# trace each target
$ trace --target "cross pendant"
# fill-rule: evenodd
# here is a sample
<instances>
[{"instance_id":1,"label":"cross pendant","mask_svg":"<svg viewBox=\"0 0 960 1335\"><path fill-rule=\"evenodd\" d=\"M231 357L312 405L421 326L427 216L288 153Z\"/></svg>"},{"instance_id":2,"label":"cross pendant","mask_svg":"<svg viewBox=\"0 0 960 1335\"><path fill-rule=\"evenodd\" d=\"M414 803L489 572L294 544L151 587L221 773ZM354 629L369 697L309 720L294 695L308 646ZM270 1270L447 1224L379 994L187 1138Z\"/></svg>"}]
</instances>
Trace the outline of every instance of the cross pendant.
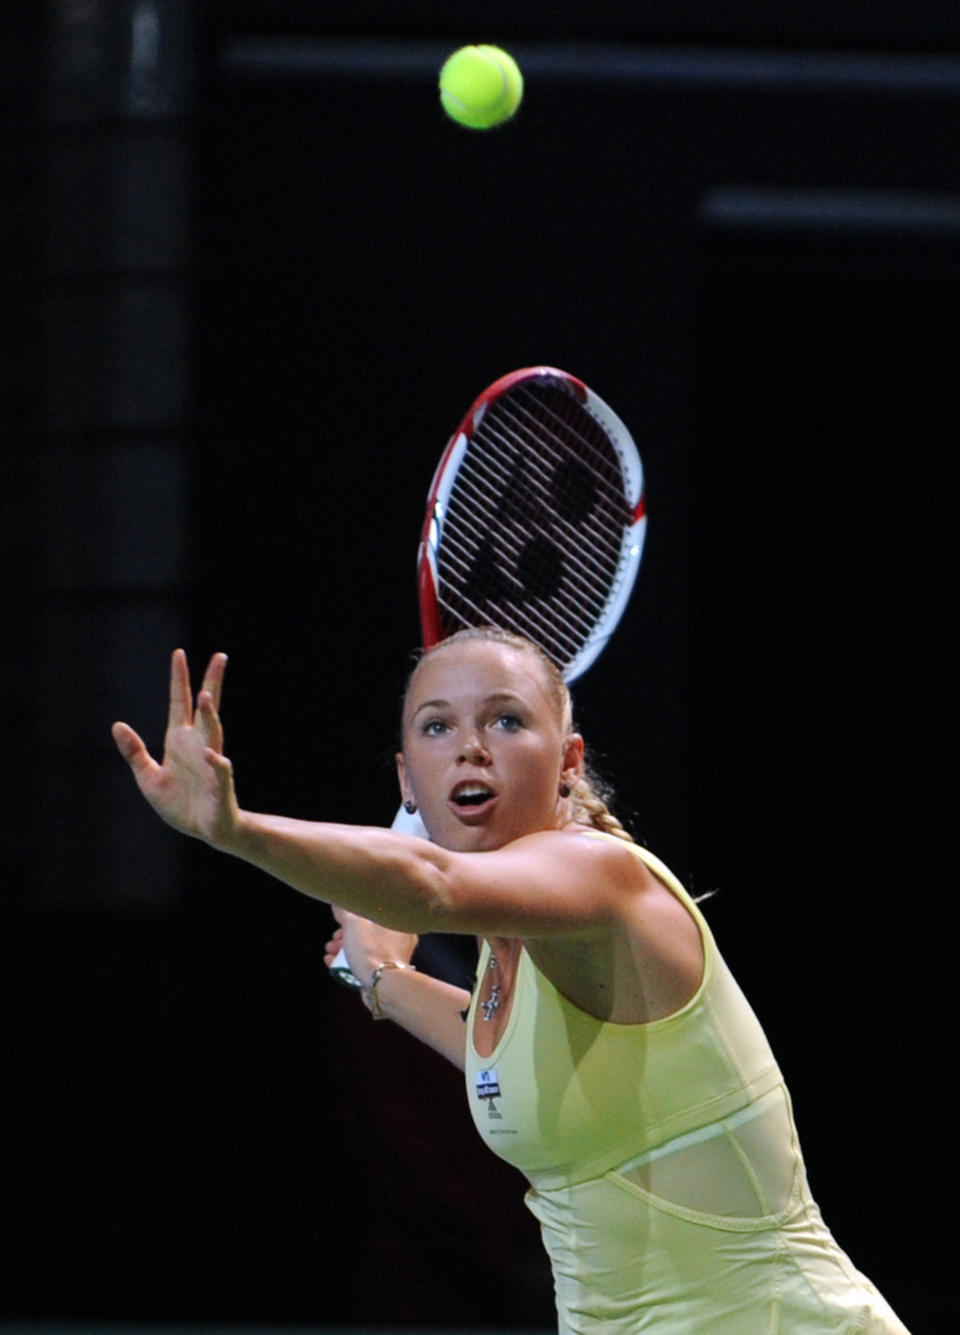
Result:
<instances>
[{"instance_id":1,"label":"cross pendant","mask_svg":"<svg viewBox=\"0 0 960 1335\"><path fill-rule=\"evenodd\" d=\"M491 995L489 999L480 1003L484 1013L484 1018L485 1022L490 1021L494 1012L499 1009L501 1004L500 997L500 983L495 983L492 989Z\"/></svg>"}]
</instances>

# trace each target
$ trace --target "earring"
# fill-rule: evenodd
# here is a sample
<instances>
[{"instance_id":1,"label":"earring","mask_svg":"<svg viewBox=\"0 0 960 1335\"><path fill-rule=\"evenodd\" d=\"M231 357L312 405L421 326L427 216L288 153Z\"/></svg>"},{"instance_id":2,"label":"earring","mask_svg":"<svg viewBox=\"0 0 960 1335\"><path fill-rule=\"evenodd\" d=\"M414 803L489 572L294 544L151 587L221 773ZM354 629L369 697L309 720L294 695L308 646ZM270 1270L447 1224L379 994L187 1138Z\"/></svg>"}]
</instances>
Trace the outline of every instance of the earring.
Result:
<instances>
[{"instance_id":1,"label":"earring","mask_svg":"<svg viewBox=\"0 0 960 1335\"><path fill-rule=\"evenodd\" d=\"M412 815L416 813L417 809L416 803L409 799L403 802L403 809L408 815Z\"/></svg>"},{"instance_id":2,"label":"earring","mask_svg":"<svg viewBox=\"0 0 960 1335\"><path fill-rule=\"evenodd\" d=\"M571 788L569 784L565 783L560 786L560 796L563 798L568 798L571 794Z\"/></svg>"}]
</instances>

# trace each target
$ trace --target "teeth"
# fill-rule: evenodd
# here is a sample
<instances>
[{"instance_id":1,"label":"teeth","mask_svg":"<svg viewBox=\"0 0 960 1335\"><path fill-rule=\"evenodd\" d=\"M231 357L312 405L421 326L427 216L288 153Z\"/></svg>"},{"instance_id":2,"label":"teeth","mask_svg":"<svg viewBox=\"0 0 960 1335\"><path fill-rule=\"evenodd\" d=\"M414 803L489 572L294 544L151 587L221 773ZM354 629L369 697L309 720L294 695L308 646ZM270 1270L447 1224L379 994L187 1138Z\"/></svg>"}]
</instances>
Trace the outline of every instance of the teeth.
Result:
<instances>
[{"instance_id":1,"label":"teeth","mask_svg":"<svg viewBox=\"0 0 960 1335\"><path fill-rule=\"evenodd\" d=\"M459 803L466 803L477 802L485 800L491 795L490 790L482 785L476 784L468 784L457 790L454 796L454 800Z\"/></svg>"}]
</instances>

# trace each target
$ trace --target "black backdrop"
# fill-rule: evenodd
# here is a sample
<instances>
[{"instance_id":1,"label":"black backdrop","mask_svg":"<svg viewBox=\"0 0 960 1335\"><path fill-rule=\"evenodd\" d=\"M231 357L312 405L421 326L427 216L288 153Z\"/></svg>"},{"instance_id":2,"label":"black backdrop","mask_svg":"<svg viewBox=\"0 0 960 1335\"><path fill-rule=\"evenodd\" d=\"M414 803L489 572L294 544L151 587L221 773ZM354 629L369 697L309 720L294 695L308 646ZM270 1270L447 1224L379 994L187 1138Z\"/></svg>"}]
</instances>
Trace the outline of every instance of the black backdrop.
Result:
<instances>
[{"instance_id":1,"label":"black backdrop","mask_svg":"<svg viewBox=\"0 0 960 1335\"><path fill-rule=\"evenodd\" d=\"M527 102L513 126L476 136L442 120L431 86L436 54L480 34L439 30L402 51L403 69L325 42L290 52L231 44L221 21L205 35L191 120L190 323L181 578L173 610L133 653L98 640L85 667L97 684L88 727L106 732L124 676L143 672L134 721L159 742L169 635L184 639L196 666L216 647L231 653L224 713L244 804L339 820L388 821L396 801L389 760L406 652L417 638L412 561L427 481L447 432L482 385L515 366L551 361L588 380L634 428L649 475L650 533L638 590L616 639L577 691L582 723L633 827L699 892L717 888L708 914L771 1035L793 1092L815 1194L838 1237L919 1332L949 1325L937 1159L951 1117L935 1084L947 994L944 733L949 710L949 458L957 438L956 64L946 59L839 52L626 47L541 48L528 30L513 45L528 74ZM9 1132L4 1150L9 1234L0 1316L549 1326L551 1295L518 1178L474 1145L454 1073L367 1014L321 975L327 911L195 847L176 854L118 784L89 831L59 807L71 840L67 857L40 799L24 807L22 866L5 915ZM16 521L42 545L56 542L59 512L26 509ZM137 895L157 846L172 860L156 903ZM73 441L28 428L11 438L48 456ZM56 698L83 708L78 680L64 667ZM30 863L43 866L44 906L31 905ZM110 519L94 495L89 530Z\"/></svg>"}]
</instances>

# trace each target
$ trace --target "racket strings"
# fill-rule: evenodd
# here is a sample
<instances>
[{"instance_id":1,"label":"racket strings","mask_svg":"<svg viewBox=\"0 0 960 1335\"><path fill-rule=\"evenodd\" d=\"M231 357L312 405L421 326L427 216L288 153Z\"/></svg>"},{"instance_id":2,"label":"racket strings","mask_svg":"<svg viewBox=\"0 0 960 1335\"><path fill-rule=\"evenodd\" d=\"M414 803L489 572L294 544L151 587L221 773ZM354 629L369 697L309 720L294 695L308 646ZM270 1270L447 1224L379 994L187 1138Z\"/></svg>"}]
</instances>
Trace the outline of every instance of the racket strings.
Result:
<instances>
[{"instance_id":1,"label":"racket strings","mask_svg":"<svg viewBox=\"0 0 960 1335\"><path fill-rule=\"evenodd\" d=\"M531 546L530 534L544 543L553 543L555 535L551 527L534 521L523 531L515 526L505 526L497 529L498 546L506 559L506 571L518 569L522 560L530 576L537 572L528 568L538 549L543 555L545 576L548 567L553 564L546 555L547 547ZM565 549L564 557L571 567L567 572L568 579L578 575L587 590L601 586L609 576L609 565L615 569L619 563L621 551L620 546L605 553L609 559L606 564L596 558L596 553L583 553L577 548ZM455 536L447 538L452 543L447 553L451 565L459 559L461 571L466 574L466 561L471 549L469 544L458 544ZM462 498L466 503L477 490L465 479ZM529 578L520 582L532 589L538 587L537 579ZM545 577L539 583L539 587L545 588L547 582Z\"/></svg>"},{"instance_id":2,"label":"racket strings","mask_svg":"<svg viewBox=\"0 0 960 1335\"><path fill-rule=\"evenodd\" d=\"M581 402L565 389L561 391L552 386L534 386L518 386L518 392L511 396L504 396L498 405L505 410L513 409L524 412L535 425L537 431L544 430L544 440L554 434L575 450L578 459L606 478L619 497L623 488L622 473L608 433L605 429ZM556 425L556 432L551 432L548 425L552 420Z\"/></svg>"},{"instance_id":3,"label":"racket strings","mask_svg":"<svg viewBox=\"0 0 960 1335\"><path fill-rule=\"evenodd\" d=\"M549 485L545 482L543 473L528 470L525 479L527 485L539 493L548 527L567 527L575 533L580 524L591 520L592 536L601 546L605 545L619 557L622 526L630 522L630 513L623 489L622 475L615 459L611 462L611 446L608 438L579 405L574 403L579 415L579 422L594 426L596 439L606 446L606 458L593 442L593 467L588 468L579 454L574 456L569 452L572 441L579 446L587 443L583 432L575 430L572 422L558 424L570 426L569 434L561 434L555 422L512 418L506 413L503 420L494 424L494 430L502 425L510 434L506 436L526 452L530 449L530 441L518 427L533 430L537 452L554 465ZM585 549L586 556L594 555L595 549ZM535 518L528 511L524 519Z\"/></svg>"},{"instance_id":4,"label":"racket strings","mask_svg":"<svg viewBox=\"0 0 960 1335\"><path fill-rule=\"evenodd\" d=\"M603 427L579 401L567 395L555 396L554 402L535 396L528 389L526 397L534 401L529 405L520 397L502 402L503 424L516 433L515 439L521 448L534 448L555 465L553 480L555 502L565 501L571 508L568 516L560 505L561 516L585 518L590 509L580 510L585 498L610 511L606 519L619 523L629 522L630 506L625 495L623 474L611 438Z\"/></svg>"},{"instance_id":5,"label":"racket strings","mask_svg":"<svg viewBox=\"0 0 960 1335\"><path fill-rule=\"evenodd\" d=\"M449 633L460 625L500 624L534 639L561 665L576 658L613 596L624 561L624 538L632 519L617 452L605 429L567 389L552 382L521 386L488 407L467 448L446 506L443 539L438 551L439 601Z\"/></svg>"},{"instance_id":6,"label":"racket strings","mask_svg":"<svg viewBox=\"0 0 960 1335\"><path fill-rule=\"evenodd\" d=\"M503 401L492 414L488 413L474 437L477 448L490 443L488 437L496 438L504 447L499 456L520 466L520 499L508 495L505 500L527 520L534 506L521 504L533 492L537 493L550 524L561 525L565 519L573 532L593 515L593 525L601 539L609 537L614 548L619 549L620 528L630 521L630 507L624 493L623 477L613 447L605 431L576 400L566 399L567 416L564 420L555 410L546 415L534 413L520 403ZM471 462L479 468L483 457L478 448Z\"/></svg>"},{"instance_id":7,"label":"racket strings","mask_svg":"<svg viewBox=\"0 0 960 1335\"><path fill-rule=\"evenodd\" d=\"M624 521L623 494L613 497L604 514L604 502L612 498L596 495L589 479L576 491L568 485L566 496L544 483L544 468L535 471L529 459L525 459L523 472L506 474L489 466L489 456L478 452L475 459L476 483L468 471L464 478L463 499L476 508L478 518L489 519L489 487L506 484L494 516L508 552L512 541L514 549L510 554L516 559L520 550L528 546L530 533L538 533L545 539L558 539L565 544L565 556L579 566L586 579L605 579L602 571L604 554L615 563L619 557L621 532ZM591 511L595 511L584 534L581 530L583 522L591 519ZM589 546L583 543L584 536L593 539Z\"/></svg>"},{"instance_id":8,"label":"racket strings","mask_svg":"<svg viewBox=\"0 0 960 1335\"><path fill-rule=\"evenodd\" d=\"M619 472L610 468L600 471L596 466L590 467L569 453L569 442L557 433L548 435L542 426L536 438L536 447L545 464L554 466L549 479L544 472L528 472L524 480L527 487L539 493L540 500L550 513L552 520L563 519L574 525L586 520L595 507L609 509L606 522L622 523L627 521L628 513ZM537 424L508 418L491 424L492 430L501 430L503 442L517 444L521 450L529 448L522 429L537 430ZM561 448L553 448L555 440Z\"/></svg>"},{"instance_id":9,"label":"racket strings","mask_svg":"<svg viewBox=\"0 0 960 1335\"><path fill-rule=\"evenodd\" d=\"M608 533L601 529L592 548L581 547L579 534L575 542L564 549L564 558L569 564L567 578L579 577L585 591L601 601L598 590L605 590L620 561L622 548L620 541L612 542ZM538 549L530 545L531 534L549 543L556 539L556 523L541 522L535 514L525 523L504 524L501 516L497 516L497 543L504 557L506 570L516 570L524 554L528 562ZM484 542L478 536L479 520L489 525L491 515L484 510L485 484L465 475L458 501L471 515L472 542ZM446 555L451 564L458 563L462 578L466 577L472 543L458 540L463 538L467 520L462 516L458 516L451 505L448 521L453 523L453 529L444 536L449 545ZM528 578L525 582L529 587L537 587L537 580ZM456 520L462 518L463 527L458 531Z\"/></svg>"},{"instance_id":10,"label":"racket strings","mask_svg":"<svg viewBox=\"0 0 960 1335\"><path fill-rule=\"evenodd\" d=\"M501 514L513 512L527 520L530 516L529 494L536 490L551 522L569 519L574 527L595 512L595 528L612 525L615 547L618 543L620 526L630 521L630 507L624 492L622 475L611 442L602 428L576 400L566 400L566 420L553 410L546 418L517 403L502 402L487 414L474 436L469 464L481 470L486 462L494 474L486 479L491 486L507 482L512 467L522 466L522 471L510 478L517 490L499 494ZM489 448L494 440L504 447L498 451ZM585 460L584 455L592 456L590 467Z\"/></svg>"}]
</instances>

